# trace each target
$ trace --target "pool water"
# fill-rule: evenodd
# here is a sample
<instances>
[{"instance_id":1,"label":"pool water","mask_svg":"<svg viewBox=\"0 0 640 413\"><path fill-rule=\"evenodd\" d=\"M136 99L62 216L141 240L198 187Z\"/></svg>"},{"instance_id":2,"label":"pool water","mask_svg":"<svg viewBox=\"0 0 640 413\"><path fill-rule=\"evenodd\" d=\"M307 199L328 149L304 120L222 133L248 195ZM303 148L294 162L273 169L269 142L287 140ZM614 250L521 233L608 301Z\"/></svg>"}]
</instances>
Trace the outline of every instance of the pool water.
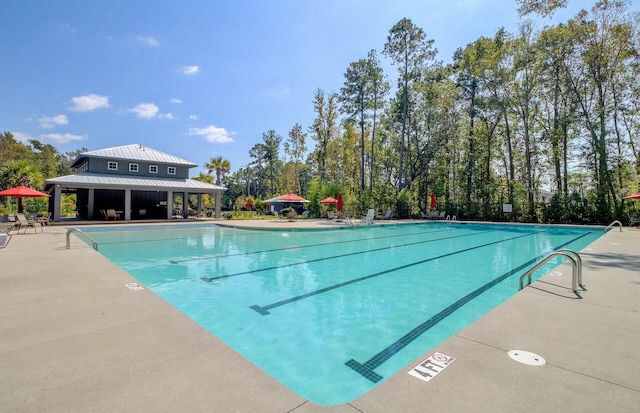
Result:
<instances>
[{"instance_id":1,"label":"pool water","mask_svg":"<svg viewBox=\"0 0 640 413\"><path fill-rule=\"evenodd\" d=\"M101 253L146 286L273 377L303 397L319 405L335 405L348 402L364 394L420 356L468 325L516 293L520 276L552 251L563 248L579 251L603 234L602 229L593 228L449 223L430 222L323 230L256 230L225 228L211 224L158 225L95 227L84 230L98 241ZM535 274L540 276L562 261L557 258Z\"/></svg>"}]
</instances>

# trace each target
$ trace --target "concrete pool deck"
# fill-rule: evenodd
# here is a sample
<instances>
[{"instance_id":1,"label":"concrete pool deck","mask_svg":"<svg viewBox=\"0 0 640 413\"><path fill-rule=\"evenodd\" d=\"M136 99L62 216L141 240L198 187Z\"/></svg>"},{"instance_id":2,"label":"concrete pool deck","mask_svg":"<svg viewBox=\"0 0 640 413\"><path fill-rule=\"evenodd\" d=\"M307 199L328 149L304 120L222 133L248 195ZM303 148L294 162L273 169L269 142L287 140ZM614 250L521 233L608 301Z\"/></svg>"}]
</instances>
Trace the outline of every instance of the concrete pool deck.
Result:
<instances>
[{"instance_id":1,"label":"concrete pool deck","mask_svg":"<svg viewBox=\"0 0 640 413\"><path fill-rule=\"evenodd\" d=\"M584 291L580 300L570 291L571 268L566 262L448 340L426 352L365 395L346 404L328 407L318 406L296 395L147 289L132 291L124 285L135 280L75 236L71 236L71 249L65 249L66 226L50 226L41 233L14 234L8 246L0 251L0 411L17 412L286 412L371 413L432 411L445 412L540 412L571 411L594 412L636 412L640 405L640 229L613 229L582 251ZM406 373L436 351L454 357L455 361L430 382L424 382ZM317 219L289 223L272 221L219 221L215 223L266 228L325 228L335 225ZM536 367L518 363L507 357L507 350L531 351L545 358L547 365Z\"/></svg>"}]
</instances>

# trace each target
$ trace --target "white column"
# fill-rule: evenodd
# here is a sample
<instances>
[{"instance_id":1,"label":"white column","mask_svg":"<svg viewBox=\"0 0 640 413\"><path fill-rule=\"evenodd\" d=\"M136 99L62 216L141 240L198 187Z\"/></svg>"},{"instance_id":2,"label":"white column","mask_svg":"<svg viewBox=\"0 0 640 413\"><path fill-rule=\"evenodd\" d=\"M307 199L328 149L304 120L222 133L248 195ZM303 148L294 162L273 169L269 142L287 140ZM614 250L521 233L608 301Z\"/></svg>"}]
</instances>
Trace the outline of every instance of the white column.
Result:
<instances>
[{"instance_id":1,"label":"white column","mask_svg":"<svg viewBox=\"0 0 640 413\"><path fill-rule=\"evenodd\" d=\"M125 196L124 215L124 220L128 221L131 220L131 190L126 188L125 192Z\"/></svg>"},{"instance_id":2,"label":"white column","mask_svg":"<svg viewBox=\"0 0 640 413\"><path fill-rule=\"evenodd\" d=\"M166 218L170 220L172 217L174 207L173 198L173 191L167 191L167 216Z\"/></svg>"}]
</instances>

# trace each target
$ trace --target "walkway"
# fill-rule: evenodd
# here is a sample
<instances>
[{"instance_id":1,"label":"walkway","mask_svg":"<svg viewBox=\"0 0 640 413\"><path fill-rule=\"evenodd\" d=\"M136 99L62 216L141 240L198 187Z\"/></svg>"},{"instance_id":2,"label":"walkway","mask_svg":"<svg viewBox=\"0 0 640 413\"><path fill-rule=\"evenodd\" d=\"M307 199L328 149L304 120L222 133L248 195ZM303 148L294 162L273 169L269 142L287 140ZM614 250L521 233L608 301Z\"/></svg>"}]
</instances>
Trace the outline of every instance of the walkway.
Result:
<instances>
[{"instance_id":1,"label":"walkway","mask_svg":"<svg viewBox=\"0 0 640 413\"><path fill-rule=\"evenodd\" d=\"M448 412L547 412L568 411L595 412L637 412L640 398L640 229L613 230L583 251L585 291L579 301L568 291L570 268L565 263L556 269L566 275L560 277L548 275L434 349L426 349L424 354L364 396L344 405L329 407L316 406L293 393L148 290L132 291L124 285L136 281L72 235L72 249L65 250L65 226L52 226L37 234L16 235L0 254L0 411L13 412L287 412L373 413L429 411ZM406 373L436 351L455 357L455 361L432 381L422 382ZM223 221L219 223L267 227L326 228L327 222L310 220L301 222ZM512 349L531 351L545 358L548 364L538 368L514 362L506 355Z\"/></svg>"}]
</instances>

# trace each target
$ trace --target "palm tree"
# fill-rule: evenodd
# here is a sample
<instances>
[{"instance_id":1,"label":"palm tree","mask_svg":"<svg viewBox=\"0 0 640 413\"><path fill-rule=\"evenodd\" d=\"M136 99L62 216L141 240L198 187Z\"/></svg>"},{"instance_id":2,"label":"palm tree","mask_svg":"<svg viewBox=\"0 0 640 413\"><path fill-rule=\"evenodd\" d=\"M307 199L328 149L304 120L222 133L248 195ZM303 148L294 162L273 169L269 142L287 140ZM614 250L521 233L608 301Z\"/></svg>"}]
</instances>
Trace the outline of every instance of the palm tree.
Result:
<instances>
[{"instance_id":1,"label":"palm tree","mask_svg":"<svg viewBox=\"0 0 640 413\"><path fill-rule=\"evenodd\" d=\"M195 180L212 184L213 182L213 178L211 175L200 172L198 176L193 178Z\"/></svg>"},{"instance_id":2,"label":"palm tree","mask_svg":"<svg viewBox=\"0 0 640 413\"><path fill-rule=\"evenodd\" d=\"M216 180L215 184L220 185L222 177L229 173L231 167L229 161L220 157L211 158L210 162L205 165L209 174L215 171L216 175Z\"/></svg>"}]
</instances>

